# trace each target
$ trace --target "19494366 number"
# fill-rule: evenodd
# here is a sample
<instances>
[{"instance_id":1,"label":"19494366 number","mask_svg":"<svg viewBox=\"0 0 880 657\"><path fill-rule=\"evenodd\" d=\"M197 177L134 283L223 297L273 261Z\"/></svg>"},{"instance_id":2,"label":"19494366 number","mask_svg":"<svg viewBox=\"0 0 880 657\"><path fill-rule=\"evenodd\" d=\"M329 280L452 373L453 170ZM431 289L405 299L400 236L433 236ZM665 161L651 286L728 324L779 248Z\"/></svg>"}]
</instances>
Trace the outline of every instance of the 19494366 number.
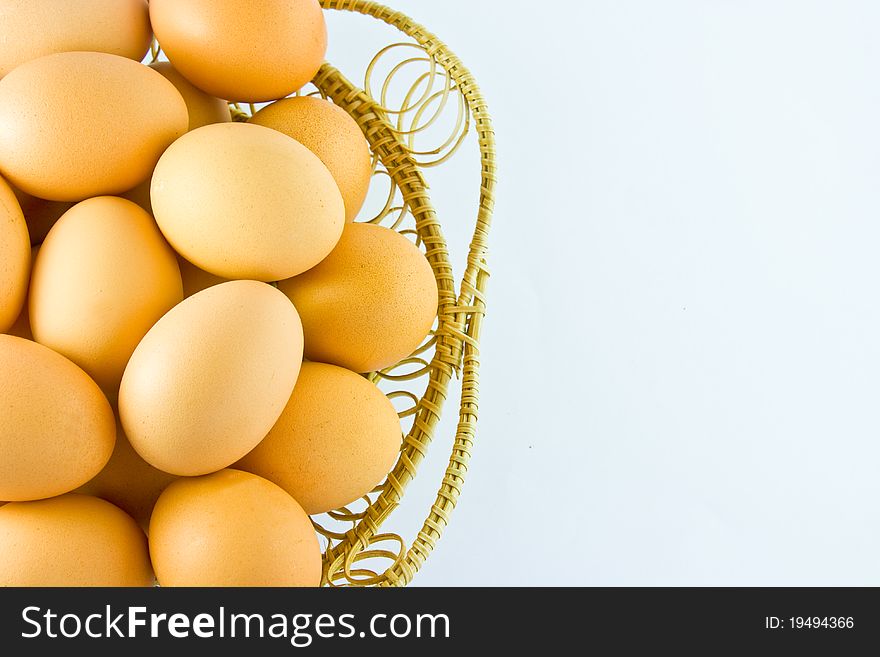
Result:
<instances>
[{"instance_id":1,"label":"19494366 number","mask_svg":"<svg viewBox=\"0 0 880 657\"><path fill-rule=\"evenodd\" d=\"M787 627L793 629L852 629L854 626L854 619L852 616L826 617L821 617L817 616L809 617L792 616L787 619L780 618L775 616L767 616L765 619L765 628L770 629L783 629Z\"/></svg>"}]
</instances>

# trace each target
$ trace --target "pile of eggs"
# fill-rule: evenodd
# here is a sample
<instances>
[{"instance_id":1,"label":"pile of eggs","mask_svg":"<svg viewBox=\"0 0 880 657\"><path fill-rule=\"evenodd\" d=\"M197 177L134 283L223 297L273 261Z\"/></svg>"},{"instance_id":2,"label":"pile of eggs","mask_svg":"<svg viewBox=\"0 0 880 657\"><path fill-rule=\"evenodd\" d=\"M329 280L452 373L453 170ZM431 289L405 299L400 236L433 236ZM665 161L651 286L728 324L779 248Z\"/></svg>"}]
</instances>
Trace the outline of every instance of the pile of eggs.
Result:
<instances>
[{"instance_id":1,"label":"pile of eggs","mask_svg":"<svg viewBox=\"0 0 880 657\"><path fill-rule=\"evenodd\" d=\"M0 586L263 586L315 586L321 582L321 551L310 517L354 502L384 480L400 453L402 434L396 409L364 374L393 365L412 353L426 339L437 313L438 291L430 263L411 241L388 228L353 221L365 199L371 175L371 154L359 126L345 111L320 97L291 96L314 77L326 52L327 30L318 0L77 0L0 0L0 419ZM246 122L231 120L229 102L268 103ZM142 64L154 35L170 61Z\"/></svg>"}]
</instances>

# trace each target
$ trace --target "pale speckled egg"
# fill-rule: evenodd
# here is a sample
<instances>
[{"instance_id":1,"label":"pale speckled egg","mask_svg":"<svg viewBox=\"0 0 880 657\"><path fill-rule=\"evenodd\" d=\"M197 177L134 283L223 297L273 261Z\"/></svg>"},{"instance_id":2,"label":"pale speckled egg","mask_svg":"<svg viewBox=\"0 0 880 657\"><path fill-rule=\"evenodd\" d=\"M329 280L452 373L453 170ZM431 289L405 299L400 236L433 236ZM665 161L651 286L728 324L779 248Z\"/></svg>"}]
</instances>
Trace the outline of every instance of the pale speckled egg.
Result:
<instances>
[{"instance_id":1,"label":"pale speckled egg","mask_svg":"<svg viewBox=\"0 0 880 657\"><path fill-rule=\"evenodd\" d=\"M229 281L229 279L220 277L205 271L197 267L182 257L178 255L178 259L183 285L183 289L184 297L187 298L201 291L218 284Z\"/></svg>"},{"instance_id":2,"label":"pale speckled egg","mask_svg":"<svg viewBox=\"0 0 880 657\"><path fill-rule=\"evenodd\" d=\"M183 301L160 319L139 344L126 367L119 394L119 413L125 432L136 451L151 465L168 473L187 476L206 474L229 466L255 447L276 422L292 392L300 368L302 356L302 329L298 314L287 298L272 286L254 281L230 281L207 289Z\"/></svg>"},{"instance_id":3,"label":"pale speckled egg","mask_svg":"<svg viewBox=\"0 0 880 657\"><path fill-rule=\"evenodd\" d=\"M151 198L154 215L165 237L178 253L201 269L225 278L275 281L301 273L321 261L333 249L344 227L344 203L333 177L318 157L297 141L272 129L244 123L224 123L205 126L188 133L172 144L159 160L152 178Z\"/></svg>"},{"instance_id":4,"label":"pale speckled egg","mask_svg":"<svg viewBox=\"0 0 880 657\"><path fill-rule=\"evenodd\" d=\"M343 368L323 363L305 362L302 366L295 388L281 416L264 440L235 466L263 477L279 485L298 501L308 514L322 513L347 505L368 493L385 478L397 459L402 441L401 428L397 412L386 396L373 384L361 376Z\"/></svg>"},{"instance_id":5,"label":"pale speckled egg","mask_svg":"<svg viewBox=\"0 0 880 657\"><path fill-rule=\"evenodd\" d=\"M103 194L116 194L129 190L148 177L164 149L187 130L188 118L185 102L172 84L156 71L129 59L110 54L89 52L68 52L44 56L19 66L0 81L0 171L13 184L25 192L41 198L59 201L76 201Z\"/></svg>"},{"instance_id":6,"label":"pale speckled egg","mask_svg":"<svg viewBox=\"0 0 880 657\"><path fill-rule=\"evenodd\" d=\"M280 282L278 286L294 303L302 320L305 338L305 356L310 360L331 363L362 373L388 367L409 356L429 333L438 310L438 290L432 268L423 253L406 238L390 229L370 224L353 223L347 225L337 246L319 265L299 276Z\"/></svg>"},{"instance_id":7,"label":"pale speckled egg","mask_svg":"<svg viewBox=\"0 0 880 657\"><path fill-rule=\"evenodd\" d=\"M149 546L157 578L161 586L318 586L321 578L321 553L316 534L308 516L294 499L278 486L254 474L228 469L213 474L174 482L163 492L156 504L150 523Z\"/></svg>"},{"instance_id":8,"label":"pale speckled egg","mask_svg":"<svg viewBox=\"0 0 880 657\"><path fill-rule=\"evenodd\" d=\"M23 501L50 497L71 491L95 476L108 461L115 444L115 421L111 407L99 388L78 366L45 346L14 336L0 335L0 416L0 500Z\"/></svg>"},{"instance_id":9,"label":"pale speckled egg","mask_svg":"<svg viewBox=\"0 0 880 657\"><path fill-rule=\"evenodd\" d=\"M153 37L149 21L147 0L78 0L74 2L54 0L0 0L0 32L3 36L3 46L0 50L0 79L21 64L48 54L73 51L92 51L112 54L139 61L146 55Z\"/></svg>"},{"instance_id":10,"label":"pale speckled egg","mask_svg":"<svg viewBox=\"0 0 880 657\"><path fill-rule=\"evenodd\" d=\"M34 340L30 326L30 322L27 301L22 306L19 316L13 324L5 333L11 335L23 338L29 340ZM34 246L31 250L31 264L35 263L37 254L39 250L39 246Z\"/></svg>"},{"instance_id":11,"label":"pale speckled egg","mask_svg":"<svg viewBox=\"0 0 880 657\"><path fill-rule=\"evenodd\" d=\"M31 259L30 241L27 224L13 189L0 177L0 334L10 328L19 316L26 299Z\"/></svg>"},{"instance_id":12,"label":"pale speckled egg","mask_svg":"<svg viewBox=\"0 0 880 657\"><path fill-rule=\"evenodd\" d=\"M35 262L29 296L30 323L34 338L77 363L101 386L112 402L115 398L123 372L130 356L147 331L169 310L183 299L182 283L176 257L163 238L152 217L136 204L121 198L104 196L80 202L65 213L47 235Z\"/></svg>"},{"instance_id":13,"label":"pale speckled egg","mask_svg":"<svg viewBox=\"0 0 880 657\"><path fill-rule=\"evenodd\" d=\"M135 521L111 503L86 495L68 494L46 500L10 503L0 508L0 586L31 587L70 587L99 586L122 587L148 587L154 584L146 537Z\"/></svg>"},{"instance_id":14,"label":"pale speckled egg","mask_svg":"<svg viewBox=\"0 0 880 657\"><path fill-rule=\"evenodd\" d=\"M367 194L372 174L371 156L367 142L357 123L345 110L324 99L306 96L282 99L259 110L248 122L275 129L299 141L319 157L334 177L344 200L347 221L353 220L362 206Z\"/></svg>"},{"instance_id":15,"label":"pale speckled egg","mask_svg":"<svg viewBox=\"0 0 880 657\"><path fill-rule=\"evenodd\" d=\"M132 447L122 428L121 423L117 422L115 447L107 464L97 476L79 488L75 492L94 496L109 501L122 509L138 522L145 531L148 526L151 513L156 501L163 490L178 477L159 470L151 466L142 459Z\"/></svg>"},{"instance_id":16,"label":"pale speckled egg","mask_svg":"<svg viewBox=\"0 0 880 657\"><path fill-rule=\"evenodd\" d=\"M156 36L172 65L197 87L214 96L232 101L258 102L277 99L289 95L311 80L321 66L327 47L327 33L323 13L317 0L223 0L151 0L150 16Z\"/></svg>"}]
</instances>

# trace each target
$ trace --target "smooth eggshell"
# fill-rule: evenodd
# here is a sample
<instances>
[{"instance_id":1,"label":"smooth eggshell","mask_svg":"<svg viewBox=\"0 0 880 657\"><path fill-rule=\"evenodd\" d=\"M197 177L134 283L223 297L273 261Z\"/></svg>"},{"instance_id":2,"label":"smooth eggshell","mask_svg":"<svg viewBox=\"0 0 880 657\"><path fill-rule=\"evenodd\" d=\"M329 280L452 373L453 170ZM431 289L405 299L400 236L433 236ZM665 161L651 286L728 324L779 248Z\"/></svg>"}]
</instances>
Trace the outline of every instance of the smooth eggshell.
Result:
<instances>
[{"instance_id":1,"label":"smooth eggshell","mask_svg":"<svg viewBox=\"0 0 880 657\"><path fill-rule=\"evenodd\" d=\"M235 470L224 470L207 476L175 481L163 492L155 506L150 525L149 545L157 578L161 586L318 586L321 576L321 555L318 540L309 518L298 503L277 485L255 475Z\"/></svg>"},{"instance_id":2,"label":"smooth eggshell","mask_svg":"<svg viewBox=\"0 0 880 657\"><path fill-rule=\"evenodd\" d=\"M189 118L188 130L193 130L206 125L231 121L231 113L227 101L209 95L194 86L168 62L156 62L148 65L172 83L181 95L186 104Z\"/></svg>"},{"instance_id":3,"label":"smooth eggshell","mask_svg":"<svg viewBox=\"0 0 880 657\"><path fill-rule=\"evenodd\" d=\"M302 328L296 311L287 298L272 286L254 281L230 281L199 292L172 309L148 332L131 357L123 377L119 395L119 412L126 435L139 455L156 468L174 474L192 476L216 471L234 463L259 443L279 417L293 389L302 359Z\"/></svg>"},{"instance_id":4,"label":"smooth eggshell","mask_svg":"<svg viewBox=\"0 0 880 657\"><path fill-rule=\"evenodd\" d=\"M341 234L344 223L344 203L334 179L320 159L300 143L272 129L244 123L225 123L205 126L188 133L172 144L160 159L153 174L151 196L154 215L163 233L175 250L199 268L225 278L275 281L301 273L320 262L333 248Z\"/></svg>"},{"instance_id":5,"label":"smooth eggshell","mask_svg":"<svg viewBox=\"0 0 880 657\"><path fill-rule=\"evenodd\" d=\"M403 236L390 229L370 224L354 223L347 225L337 246L319 265L299 276L280 282L279 287L294 303L302 320L305 338L305 356L310 360L335 364L357 372L367 372L391 366L414 352L428 334L437 314L438 292L432 268L422 252Z\"/></svg>"},{"instance_id":6,"label":"smooth eggshell","mask_svg":"<svg viewBox=\"0 0 880 657\"><path fill-rule=\"evenodd\" d=\"M0 334L11 327L20 314L26 299L31 260L30 241L27 225L17 198L8 184L0 177Z\"/></svg>"},{"instance_id":7,"label":"smooth eggshell","mask_svg":"<svg viewBox=\"0 0 880 657\"><path fill-rule=\"evenodd\" d=\"M305 362L302 366L295 388L281 416L264 440L235 466L268 479L280 486L296 499L309 515L333 510L353 502L369 492L384 479L396 461L402 442L401 428L397 412L386 396L373 384L361 376L343 368L321 363Z\"/></svg>"},{"instance_id":8,"label":"smooth eggshell","mask_svg":"<svg viewBox=\"0 0 880 657\"><path fill-rule=\"evenodd\" d=\"M90 52L67 52L44 56L21 65L0 81L0 172L23 191L41 198L59 201L75 201L104 194L116 194L129 190L148 177L161 154L169 144L186 131L188 123L186 105L174 85L157 72L132 60L110 54Z\"/></svg>"},{"instance_id":9,"label":"smooth eggshell","mask_svg":"<svg viewBox=\"0 0 880 657\"><path fill-rule=\"evenodd\" d=\"M142 60L149 49L152 37L146 0L0 0L0 22L2 26L3 46L0 50L0 79L19 65L48 54L73 51L92 51L112 54L138 61Z\"/></svg>"},{"instance_id":10,"label":"smooth eggshell","mask_svg":"<svg viewBox=\"0 0 880 657\"><path fill-rule=\"evenodd\" d=\"M11 503L0 508L0 586L33 587L82 587L86 586L143 587L153 586L153 577L145 534L132 519L111 503L86 495L69 494L47 500Z\"/></svg>"},{"instance_id":11,"label":"smooth eggshell","mask_svg":"<svg viewBox=\"0 0 880 657\"><path fill-rule=\"evenodd\" d=\"M223 0L151 0L150 15L154 31L168 58L181 73L196 86L211 95L233 101L257 102L277 99L294 92L312 79L323 61L327 46L327 33L323 13L317 0Z\"/></svg>"},{"instance_id":12,"label":"smooth eggshell","mask_svg":"<svg viewBox=\"0 0 880 657\"><path fill-rule=\"evenodd\" d=\"M163 490L179 477L164 472L152 467L139 456L132 447L122 428L121 423L117 422L115 447L107 464L97 476L76 490L76 492L94 496L109 501L122 509L138 522L145 530L148 526L151 513L156 501Z\"/></svg>"},{"instance_id":13,"label":"smooth eggshell","mask_svg":"<svg viewBox=\"0 0 880 657\"><path fill-rule=\"evenodd\" d=\"M121 377L130 356L141 339L160 317L183 299L182 284L176 256L163 238L151 216L132 202L116 197L97 197L75 204L51 229L42 246L34 267L29 302L31 328L35 339L67 357L84 369L103 389L111 400L115 398Z\"/></svg>"},{"instance_id":14,"label":"smooth eggshell","mask_svg":"<svg viewBox=\"0 0 880 657\"><path fill-rule=\"evenodd\" d=\"M316 154L327 167L335 179L345 203L347 222L354 219L366 198L372 173L371 155L365 138L357 123L346 111L330 102L316 97L303 96L283 99L262 108L248 122L277 130L297 140Z\"/></svg>"},{"instance_id":15,"label":"smooth eggshell","mask_svg":"<svg viewBox=\"0 0 880 657\"><path fill-rule=\"evenodd\" d=\"M45 346L14 336L0 335L0 468L0 500L21 501L45 498L69 492L95 476L108 461L115 444L115 422L111 406L96 384L75 364Z\"/></svg>"}]
</instances>

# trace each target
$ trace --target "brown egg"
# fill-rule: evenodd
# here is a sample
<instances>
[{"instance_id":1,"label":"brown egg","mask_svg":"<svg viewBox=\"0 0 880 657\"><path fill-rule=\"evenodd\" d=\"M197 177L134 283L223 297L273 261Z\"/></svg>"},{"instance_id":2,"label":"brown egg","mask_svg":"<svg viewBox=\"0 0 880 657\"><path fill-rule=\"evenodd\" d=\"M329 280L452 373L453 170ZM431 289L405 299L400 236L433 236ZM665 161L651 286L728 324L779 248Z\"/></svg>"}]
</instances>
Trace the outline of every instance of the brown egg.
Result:
<instances>
[{"instance_id":1,"label":"brown egg","mask_svg":"<svg viewBox=\"0 0 880 657\"><path fill-rule=\"evenodd\" d=\"M59 201L75 201L103 194L117 194L130 189L147 178L164 149L187 130L188 118L185 103L173 85L156 71L131 60L111 54L88 52L67 52L44 56L21 65L0 81L0 170L16 187L37 197Z\"/></svg>"},{"instance_id":2,"label":"brown egg","mask_svg":"<svg viewBox=\"0 0 880 657\"><path fill-rule=\"evenodd\" d=\"M11 503L0 508L0 586L31 587L82 587L86 586L145 587L154 585L146 537L135 521L109 502L85 495L68 494L47 500Z\"/></svg>"},{"instance_id":3,"label":"brown egg","mask_svg":"<svg viewBox=\"0 0 880 657\"><path fill-rule=\"evenodd\" d=\"M10 328L18 317L26 300L31 258L30 243L27 226L20 206L12 188L0 177L0 334Z\"/></svg>"},{"instance_id":4,"label":"brown egg","mask_svg":"<svg viewBox=\"0 0 880 657\"><path fill-rule=\"evenodd\" d=\"M161 235L151 216L132 202L116 197L103 196L86 200L72 207L52 228L42 246L35 265L29 296L30 324L35 339L67 357L84 369L103 389L112 402L115 398L123 372L130 356L147 331L169 310L183 299L182 284L176 257Z\"/></svg>"},{"instance_id":5,"label":"brown egg","mask_svg":"<svg viewBox=\"0 0 880 657\"><path fill-rule=\"evenodd\" d=\"M277 130L297 140L317 155L330 171L339 187L345 204L347 221L354 220L366 197L372 173L371 155L366 140L357 123L346 111L330 102L319 98L303 96L283 99L265 107L256 113L249 122Z\"/></svg>"},{"instance_id":6,"label":"brown egg","mask_svg":"<svg viewBox=\"0 0 880 657\"><path fill-rule=\"evenodd\" d=\"M5 333L29 340L34 340L31 329L27 302L25 302L19 315L15 322ZM35 263L40 246L34 246L31 250L31 264Z\"/></svg>"},{"instance_id":7,"label":"brown egg","mask_svg":"<svg viewBox=\"0 0 880 657\"><path fill-rule=\"evenodd\" d=\"M197 87L211 95L233 101L259 102L281 98L297 90L312 79L323 61L327 45L327 34L323 13L317 0L263 0L257 3L247 0L151 0L150 15L154 31L166 54L176 69Z\"/></svg>"},{"instance_id":8,"label":"brown egg","mask_svg":"<svg viewBox=\"0 0 880 657\"><path fill-rule=\"evenodd\" d=\"M206 476L175 481L163 492L156 505L150 522L149 545L157 578L161 586L208 586L318 586L321 578L321 555L317 537L308 517L297 502L278 486L255 475L235 470L225 470Z\"/></svg>"},{"instance_id":9,"label":"brown egg","mask_svg":"<svg viewBox=\"0 0 880 657\"><path fill-rule=\"evenodd\" d=\"M367 372L391 366L411 354L429 333L438 309L438 292L432 268L422 252L403 236L387 228L363 223L347 224L337 247L319 265L299 276L281 282L277 285L294 303L302 320L305 338L305 356L310 360L335 364L357 372Z\"/></svg>"},{"instance_id":10,"label":"brown egg","mask_svg":"<svg viewBox=\"0 0 880 657\"><path fill-rule=\"evenodd\" d=\"M344 203L333 177L318 157L298 142L274 130L244 123L226 123L205 126L180 137L161 157L153 175L151 196L154 214L163 233L175 250L199 268L225 278L276 281L305 271L319 262L331 251L339 238L344 224Z\"/></svg>"},{"instance_id":11,"label":"brown egg","mask_svg":"<svg viewBox=\"0 0 880 657\"><path fill-rule=\"evenodd\" d=\"M209 95L194 86L167 62L153 62L150 67L158 72L171 82L181 95L185 102L188 110L190 131L203 126L216 123L231 122L231 116L230 109L227 101Z\"/></svg>"},{"instance_id":12,"label":"brown egg","mask_svg":"<svg viewBox=\"0 0 880 657\"><path fill-rule=\"evenodd\" d=\"M182 277L184 297L187 298L201 291L218 284L229 281L227 279L220 277L200 269L182 257L178 255L178 261Z\"/></svg>"},{"instance_id":13,"label":"brown egg","mask_svg":"<svg viewBox=\"0 0 880 657\"><path fill-rule=\"evenodd\" d=\"M75 491L109 501L122 509L138 522L145 531L148 527L151 513L156 501L163 490L178 477L153 468L140 457L132 447L122 428L121 424L117 422L115 447L109 461L98 475Z\"/></svg>"},{"instance_id":14,"label":"brown egg","mask_svg":"<svg viewBox=\"0 0 880 657\"><path fill-rule=\"evenodd\" d=\"M160 319L139 344L126 367L119 395L119 414L126 434L139 455L154 467L173 474L192 476L216 471L234 463L257 445L278 419L294 387L302 359L302 327L296 311L285 296L269 285L253 281L230 281L205 290L183 301Z\"/></svg>"},{"instance_id":15,"label":"brown egg","mask_svg":"<svg viewBox=\"0 0 880 657\"><path fill-rule=\"evenodd\" d=\"M139 61L148 53L152 37L146 0L77 0L73 2L60 2L56 0L0 0L0 16L2 20L3 46L0 50L0 79L19 65L48 54L73 51L90 51L108 53Z\"/></svg>"},{"instance_id":16,"label":"brown egg","mask_svg":"<svg viewBox=\"0 0 880 657\"><path fill-rule=\"evenodd\" d=\"M343 368L322 363L304 362L295 387L282 415L264 440L235 466L263 477L279 485L297 500L308 514L323 513L346 505L365 495L384 479L396 461L402 443L401 428L397 412L389 400L377 387L361 376Z\"/></svg>"},{"instance_id":17,"label":"brown egg","mask_svg":"<svg viewBox=\"0 0 880 657\"><path fill-rule=\"evenodd\" d=\"M0 500L20 501L44 498L62 494L78 487L96 475L108 461L115 443L115 423L111 407L97 385L76 365L45 346L14 336L0 335L0 407L3 411L0 415Z\"/></svg>"}]
</instances>

